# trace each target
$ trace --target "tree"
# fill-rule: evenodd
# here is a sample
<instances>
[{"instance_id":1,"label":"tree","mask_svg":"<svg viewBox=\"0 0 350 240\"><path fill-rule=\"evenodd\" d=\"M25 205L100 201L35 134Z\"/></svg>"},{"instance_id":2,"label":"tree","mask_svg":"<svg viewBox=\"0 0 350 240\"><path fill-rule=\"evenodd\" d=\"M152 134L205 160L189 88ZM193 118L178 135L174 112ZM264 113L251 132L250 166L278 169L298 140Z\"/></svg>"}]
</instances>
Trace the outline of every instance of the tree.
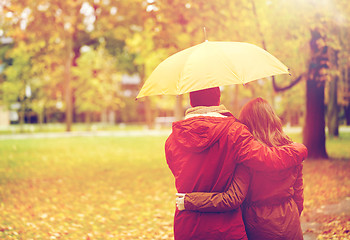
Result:
<instances>
[{"instance_id":1,"label":"tree","mask_svg":"<svg viewBox=\"0 0 350 240\"><path fill-rule=\"evenodd\" d=\"M292 81L289 86L281 88L274 82L275 90L284 90L289 88L297 83L302 79L306 79L306 113L305 124L303 133L305 145L309 148L309 158L328 158L325 147L325 84L326 80L332 80L336 79L337 74L332 74L328 69L329 54L337 50L334 46L334 39L332 39L332 28L330 23L334 22L339 12L335 10L334 5L327 1L319 1L316 6L312 1L307 3L296 1L287 8L283 7L292 13L294 9L298 9L294 15L294 21L288 20L288 22L296 22L301 19L305 23L300 25L310 31L310 47L308 68ZM330 86L336 86L337 82L331 82ZM336 118L339 114L335 113ZM303 13L299 16L297 13ZM291 29L287 28L290 33ZM337 111L337 108L332 109Z\"/></svg>"},{"instance_id":2,"label":"tree","mask_svg":"<svg viewBox=\"0 0 350 240\"><path fill-rule=\"evenodd\" d=\"M77 66L73 67L72 71L75 79L72 86L77 90L75 90L76 106L76 111L79 113L84 113L86 122L91 124L91 118L93 113L100 113L107 109L115 111L122 107L123 103L119 95L120 93L120 79L121 77L116 68L115 58L108 54L103 44L96 49L86 48L86 49L77 61Z\"/></svg>"},{"instance_id":3,"label":"tree","mask_svg":"<svg viewBox=\"0 0 350 240\"><path fill-rule=\"evenodd\" d=\"M60 71L61 75L59 84L63 93L66 122L66 130L70 131L74 116L74 97L76 76L72 76L72 67L77 66L77 61L80 56L80 51L83 46L98 46L100 38L119 39L124 40L131 31L130 29L136 26L134 23L138 17L139 9L143 6L140 0L111 2L107 1L87 1L83 0L71 1L49 0L39 1L27 1L11 0L5 7L5 16L8 16L9 27L6 30L5 34L12 37L16 43L23 39L28 43L45 42L44 47L39 49L32 59L33 61L40 62L37 58L45 56L50 56L54 63L50 66L46 66L46 74L52 74L56 76L58 66L64 66L63 71ZM36 96L43 96L39 94Z\"/></svg>"},{"instance_id":4,"label":"tree","mask_svg":"<svg viewBox=\"0 0 350 240\"><path fill-rule=\"evenodd\" d=\"M30 80L32 76L30 70L31 60L31 56L25 43L23 41L18 47L12 50L9 56L12 60L12 64L5 69L5 73L6 79L2 85L3 99L8 105L18 102L19 104L19 120L21 127L21 131L23 131L23 127L25 116L26 109L28 105L28 99L30 94L28 88L30 85Z\"/></svg>"},{"instance_id":5,"label":"tree","mask_svg":"<svg viewBox=\"0 0 350 240\"><path fill-rule=\"evenodd\" d=\"M306 115L304 131L303 130L304 143L308 149L308 156L311 158L328 158L325 146L325 142L326 138L325 133L325 109L324 104L325 84L328 65L328 48L325 42L325 38L321 29L316 28L311 30L311 38L310 42L311 56L311 61L310 63L306 86Z\"/></svg>"},{"instance_id":6,"label":"tree","mask_svg":"<svg viewBox=\"0 0 350 240\"><path fill-rule=\"evenodd\" d=\"M330 72L333 79L332 81L328 82L328 86L325 88L328 89L328 93L327 116L327 121L328 133L329 137L338 137L339 135L339 117L338 94L338 87L340 71L338 71L339 68L338 63L339 59L338 54L339 56L339 50L335 50L334 47L330 49L329 50L330 68L334 70Z\"/></svg>"},{"instance_id":7,"label":"tree","mask_svg":"<svg viewBox=\"0 0 350 240\"><path fill-rule=\"evenodd\" d=\"M34 48L35 53L32 54L32 61L40 62L39 58L49 55L55 60L55 64L59 66L65 65L66 67L61 78L62 82L66 83L64 87L66 91L66 104L67 130L69 131L71 127L72 107L70 81L70 68L72 57L73 42L72 38L73 34L72 26L77 27L77 22L71 12L79 12L80 8L79 3L74 2L65 4L60 1L20 1L12 0L9 5L5 7L6 12L9 17L8 21L12 23L5 33L14 39L15 45L15 49L20 41L24 41L31 46L39 46ZM46 74L50 74L54 66L45 65Z\"/></svg>"},{"instance_id":8,"label":"tree","mask_svg":"<svg viewBox=\"0 0 350 240\"><path fill-rule=\"evenodd\" d=\"M350 20L348 16L350 15L350 7L347 1L343 0L336 1L336 6L340 13L337 16L335 23L335 27L336 31L333 31L335 36L338 41L338 63L337 61L338 69L338 75L339 79L338 84L338 92L337 90L339 109L343 107L343 111L346 125L350 126L350 64L348 60L350 56L350 30L349 32L350 24Z\"/></svg>"}]
</instances>

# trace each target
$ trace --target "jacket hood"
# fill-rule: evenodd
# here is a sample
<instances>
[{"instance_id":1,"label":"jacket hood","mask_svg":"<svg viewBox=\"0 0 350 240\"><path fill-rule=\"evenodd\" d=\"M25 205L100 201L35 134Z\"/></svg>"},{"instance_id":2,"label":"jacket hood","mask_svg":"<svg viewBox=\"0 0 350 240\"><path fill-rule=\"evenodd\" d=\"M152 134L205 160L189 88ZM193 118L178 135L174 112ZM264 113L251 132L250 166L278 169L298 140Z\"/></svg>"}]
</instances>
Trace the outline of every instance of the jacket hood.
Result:
<instances>
[{"instance_id":1,"label":"jacket hood","mask_svg":"<svg viewBox=\"0 0 350 240\"><path fill-rule=\"evenodd\" d=\"M237 120L233 117L222 117L200 116L195 116L182 121L174 122L172 126L172 133L175 141L186 150L192 152L201 152L212 146L219 138L225 134L227 134L227 129Z\"/></svg>"}]
</instances>

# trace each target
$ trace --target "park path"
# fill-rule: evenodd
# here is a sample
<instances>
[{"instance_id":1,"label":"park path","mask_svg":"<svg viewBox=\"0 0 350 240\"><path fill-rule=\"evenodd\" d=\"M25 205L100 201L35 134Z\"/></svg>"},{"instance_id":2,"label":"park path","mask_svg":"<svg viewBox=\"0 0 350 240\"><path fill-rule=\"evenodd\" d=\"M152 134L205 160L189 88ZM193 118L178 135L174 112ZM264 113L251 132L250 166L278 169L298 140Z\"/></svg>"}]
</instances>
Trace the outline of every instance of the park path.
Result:
<instances>
[{"instance_id":1,"label":"park path","mask_svg":"<svg viewBox=\"0 0 350 240\"><path fill-rule=\"evenodd\" d=\"M334 204L322 205L319 209L315 209L312 211L312 215L316 215L321 216L319 215L328 216L339 216L344 214L349 217L350 213L350 197L348 197ZM301 219L301 223L302 229L304 233L304 240L316 240L318 235L322 233L322 224L317 222L307 221L302 215Z\"/></svg>"},{"instance_id":2,"label":"park path","mask_svg":"<svg viewBox=\"0 0 350 240\"><path fill-rule=\"evenodd\" d=\"M62 138L69 137L87 137L110 136L120 137L131 136L168 136L171 132L171 128L167 129L155 129L151 130L147 129L139 130L129 130L107 131L84 131L62 132L55 132L33 133L26 133L20 134L22 133L8 134L0 134L0 140L17 139L53 138L64 137ZM302 127L284 127L284 131L288 134L289 133L302 133ZM350 127L346 126L341 126L339 129L340 132L350 132Z\"/></svg>"},{"instance_id":3,"label":"park path","mask_svg":"<svg viewBox=\"0 0 350 240\"><path fill-rule=\"evenodd\" d=\"M56 132L38 133L34 133L12 134L8 134L0 135L0 140L19 139L27 139L50 138L58 138L81 137L106 137L110 136L113 137L142 136L167 136L171 134L171 130L150 130L144 129L146 130L129 130L107 131L85 131L63 132Z\"/></svg>"}]
</instances>

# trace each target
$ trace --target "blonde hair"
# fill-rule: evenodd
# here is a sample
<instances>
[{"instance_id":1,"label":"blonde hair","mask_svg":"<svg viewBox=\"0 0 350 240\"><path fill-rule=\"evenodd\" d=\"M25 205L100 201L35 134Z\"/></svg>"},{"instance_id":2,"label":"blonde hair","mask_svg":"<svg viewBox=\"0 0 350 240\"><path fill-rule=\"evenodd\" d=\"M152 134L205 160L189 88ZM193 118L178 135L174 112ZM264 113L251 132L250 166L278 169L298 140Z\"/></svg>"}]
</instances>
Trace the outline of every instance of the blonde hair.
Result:
<instances>
[{"instance_id":1,"label":"blonde hair","mask_svg":"<svg viewBox=\"0 0 350 240\"><path fill-rule=\"evenodd\" d=\"M265 99L259 97L252 100L243 106L239 115L239 120L248 127L253 136L259 141L269 146L280 146L292 143L292 141L283 131L282 127L282 123L280 119L269 104Z\"/></svg>"}]
</instances>

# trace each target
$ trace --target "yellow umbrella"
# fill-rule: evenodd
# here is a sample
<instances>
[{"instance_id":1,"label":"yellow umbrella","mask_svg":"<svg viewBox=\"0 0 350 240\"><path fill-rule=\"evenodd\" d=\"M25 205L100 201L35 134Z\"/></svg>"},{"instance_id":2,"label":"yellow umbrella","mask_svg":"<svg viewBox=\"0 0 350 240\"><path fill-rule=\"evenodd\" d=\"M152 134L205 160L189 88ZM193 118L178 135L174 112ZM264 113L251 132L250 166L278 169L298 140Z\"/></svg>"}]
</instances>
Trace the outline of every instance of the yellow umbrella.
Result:
<instances>
[{"instance_id":1,"label":"yellow umbrella","mask_svg":"<svg viewBox=\"0 0 350 240\"><path fill-rule=\"evenodd\" d=\"M193 91L214 87L235 84L244 84L254 80L280 74L289 74L288 68L275 57L263 49L253 44L240 42L218 42L206 41L202 43L178 52L161 62L151 74L144 84L137 97L138 98L155 95L179 95Z\"/></svg>"}]
</instances>

